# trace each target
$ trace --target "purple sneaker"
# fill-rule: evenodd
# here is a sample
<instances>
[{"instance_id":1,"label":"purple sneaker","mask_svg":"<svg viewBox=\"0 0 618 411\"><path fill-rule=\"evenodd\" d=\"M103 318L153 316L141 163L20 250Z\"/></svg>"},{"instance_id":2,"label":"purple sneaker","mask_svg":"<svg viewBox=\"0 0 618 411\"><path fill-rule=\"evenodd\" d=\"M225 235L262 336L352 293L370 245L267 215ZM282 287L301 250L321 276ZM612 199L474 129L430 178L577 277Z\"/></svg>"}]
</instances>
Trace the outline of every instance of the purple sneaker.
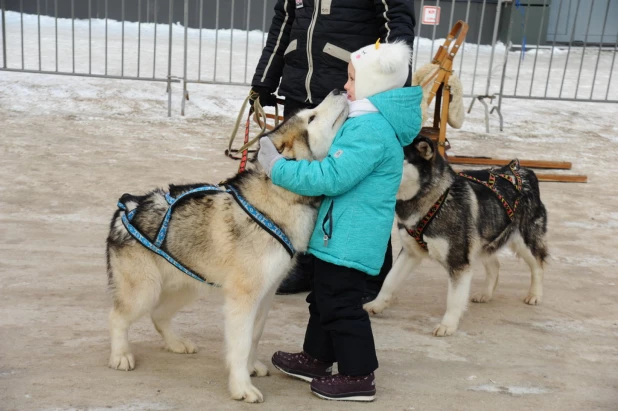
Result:
<instances>
[{"instance_id":1,"label":"purple sneaker","mask_svg":"<svg viewBox=\"0 0 618 411\"><path fill-rule=\"evenodd\" d=\"M310 382L315 378L330 376L332 372L332 363L325 363L313 358L304 352L296 353L289 353L278 351L272 356L272 362L274 366L285 374Z\"/></svg>"},{"instance_id":2,"label":"purple sneaker","mask_svg":"<svg viewBox=\"0 0 618 411\"><path fill-rule=\"evenodd\" d=\"M374 373L364 376L347 376L340 374L314 379L311 383L311 388L312 392L321 398L330 400L349 401L360 401L369 402L375 400L376 390Z\"/></svg>"}]
</instances>

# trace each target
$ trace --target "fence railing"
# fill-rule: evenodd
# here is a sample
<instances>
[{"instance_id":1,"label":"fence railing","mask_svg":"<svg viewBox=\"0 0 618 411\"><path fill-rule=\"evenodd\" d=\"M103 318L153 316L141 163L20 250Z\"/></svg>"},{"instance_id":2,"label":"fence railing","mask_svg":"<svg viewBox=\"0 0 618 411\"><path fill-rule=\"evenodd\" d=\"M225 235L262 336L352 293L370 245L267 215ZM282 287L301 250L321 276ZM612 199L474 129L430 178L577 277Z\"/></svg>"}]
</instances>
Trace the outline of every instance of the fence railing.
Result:
<instances>
[{"instance_id":1,"label":"fence railing","mask_svg":"<svg viewBox=\"0 0 618 411\"><path fill-rule=\"evenodd\" d=\"M182 83L185 98L188 84L197 83L249 86L263 47L272 15L272 0L0 0L2 49L0 70L7 71L166 82L168 86L168 115L171 115L171 88L173 83ZM413 69L429 62L443 40L436 37L445 27L420 25L424 6L442 7L449 12L443 15L441 24L450 28L458 17L474 24L454 64L455 71L464 84L465 95L484 104L488 131L490 113L498 112L502 126L503 99L509 98L618 103L618 82L613 78L618 42L618 0L529 0L525 4L519 0L417 0L418 32L431 37L416 36ZM486 100L498 102L491 109ZM183 97L181 113L185 114Z\"/></svg>"}]
</instances>

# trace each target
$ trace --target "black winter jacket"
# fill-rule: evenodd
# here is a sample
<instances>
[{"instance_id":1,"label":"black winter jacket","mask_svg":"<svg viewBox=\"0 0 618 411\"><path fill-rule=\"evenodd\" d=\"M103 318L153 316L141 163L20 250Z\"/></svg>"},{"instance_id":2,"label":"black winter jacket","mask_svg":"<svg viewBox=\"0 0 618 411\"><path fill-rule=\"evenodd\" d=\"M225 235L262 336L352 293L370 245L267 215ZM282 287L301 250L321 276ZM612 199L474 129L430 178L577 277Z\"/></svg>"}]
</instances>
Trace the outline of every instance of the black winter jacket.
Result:
<instances>
[{"instance_id":1,"label":"black winter jacket","mask_svg":"<svg viewBox=\"0 0 618 411\"><path fill-rule=\"evenodd\" d=\"M329 92L336 88L342 89L347 80L347 69L350 53L364 46L374 43L379 37L383 43L401 39L413 47L415 20L413 8L414 0L278 0L266 43L252 81L252 86L262 86L274 92L279 88L278 94L292 100L318 105Z\"/></svg>"}]
</instances>

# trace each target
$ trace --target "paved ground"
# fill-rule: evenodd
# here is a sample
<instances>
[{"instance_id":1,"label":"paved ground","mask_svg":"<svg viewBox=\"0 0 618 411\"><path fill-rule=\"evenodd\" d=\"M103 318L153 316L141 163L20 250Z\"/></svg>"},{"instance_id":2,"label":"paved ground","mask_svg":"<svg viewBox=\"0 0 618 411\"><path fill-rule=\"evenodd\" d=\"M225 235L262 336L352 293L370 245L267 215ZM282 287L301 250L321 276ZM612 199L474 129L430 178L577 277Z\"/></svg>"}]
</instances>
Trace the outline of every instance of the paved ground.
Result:
<instances>
[{"instance_id":1,"label":"paved ground","mask_svg":"<svg viewBox=\"0 0 618 411\"><path fill-rule=\"evenodd\" d=\"M445 307L446 277L439 267L427 262L400 290L397 304L373 321L380 365L377 375L379 400L365 405L327 403L311 395L308 386L272 370L272 376L254 381L266 396L264 405L247 405L229 400L223 358L221 296L215 290L184 311L175 320L176 327L200 346L196 355L177 355L162 351L162 341L147 318L138 322L129 333L138 364L133 372L120 372L106 368L109 345L106 323L109 302L105 287L104 240L117 198L124 192L136 193L170 182L216 182L234 172L236 164L222 155L234 113L247 89L193 85L187 118L166 118L164 86L105 80L75 79L2 73L0 81L0 410L131 410L238 409L497 410L618 410L618 282L616 258L618 224L616 167L617 142L616 105L505 101L506 130L501 134L492 118L492 134L484 134L481 107L476 107L462 131L452 133L451 140L456 153L573 161L575 172L589 174L589 184L542 183L542 197L549 211L549 240L551 256L546 273L544 304L533 308L522 303L530 280L525 264L506 252L502 261L502 274L495 298L490 304L471 305L456 336L441 339L430 336ZM258 354L265 363L277 349L297 350L302 340L307 313L303 295L276 298ZM473 291L482 285L481 268L473 283Z\"/></svg>"}]
</instances>

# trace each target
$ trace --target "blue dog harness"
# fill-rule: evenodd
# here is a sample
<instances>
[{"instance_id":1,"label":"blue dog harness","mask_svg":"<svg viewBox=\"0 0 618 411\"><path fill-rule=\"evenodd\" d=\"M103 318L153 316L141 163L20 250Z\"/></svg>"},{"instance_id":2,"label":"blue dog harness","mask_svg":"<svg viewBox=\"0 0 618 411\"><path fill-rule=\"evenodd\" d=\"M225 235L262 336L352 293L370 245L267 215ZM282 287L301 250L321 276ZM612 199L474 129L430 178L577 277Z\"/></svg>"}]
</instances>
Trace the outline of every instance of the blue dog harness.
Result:
<instances>
[{"instance_id":1,"label":"blue dog harness","mask_svg":"<svg viewBox=\"0 0 618 411\"><path fill-rule=\"evenodd\" d=\"M178 204L179 200L197 194L213 194L224 193L231 194L239 205L253 220L282 244L291 257L295 255L295 250L290 240L280 228L245 200L235 188L230 185L214 186L216 185L206 185L183 193L175 198L168 193L164 194L169 206L154 242L145 237L131 222L137 210L137 208L127 212L127 206L122 201L122 197L118 202L122 221L129 234L148 249L162 257L179 270L193 278L208 285L218 287L218 284L207 281L205 277L189 269L180 263L168 253L160 248L166 237L174 206Z\"/></svg>"}]
</instances>

